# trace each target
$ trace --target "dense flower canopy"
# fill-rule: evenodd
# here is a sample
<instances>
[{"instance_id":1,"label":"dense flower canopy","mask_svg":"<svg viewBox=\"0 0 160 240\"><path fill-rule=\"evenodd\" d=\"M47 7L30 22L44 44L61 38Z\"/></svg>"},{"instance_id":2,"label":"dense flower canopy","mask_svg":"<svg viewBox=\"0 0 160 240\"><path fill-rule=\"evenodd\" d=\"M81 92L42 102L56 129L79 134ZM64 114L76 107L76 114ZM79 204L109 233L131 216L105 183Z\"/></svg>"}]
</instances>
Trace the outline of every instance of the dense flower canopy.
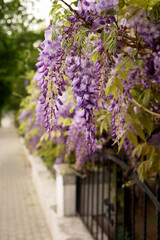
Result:
<instances>
[{"instance_id":1,"label":"dense flower canopy","mask_svg":"<svg viewBox=\"0 0 160 240\"><path fill-rule=\"evenodd\" d=\"M53 7L51 11L53 18L52 23L45 32L45 40L41 43L39 51L40 51L37 65L39 76L37 79L37 83L40 88L40 94L39 101L43 107L37 107L36 115L38 115L38 108L43 112L41 120L46 129L49 134L57 128L59 128L59 114L63 109L68 108L68 112L73 112L72 116L68 114L61 116L61 123L67 119L70 119L66 130L67 134L68 153L75 149L77 162L82 162L93 152L102 149L103 141L106 132L111 135L113 142L118 145L118 152L123 146L133 167L139 166L139 170L142 178L151 171L160 171L160 167L159 162L160 152L155 143L155 139L160 135L160 62L160 21L154 13L156 8L160 7L155 0L151 5L137 7L136 2L125 4L118 1L101 0L97 1L92 0L88 1L78 1L77 7L74 8L65 1L53 1ZM68 97L68 103L64 106L64 95ZM62 2L65 4L67 9L63 10ZM83 143L88 149L82 147ZM79 137L80 141L75 140Z\"/></svg>"}]
</instances>

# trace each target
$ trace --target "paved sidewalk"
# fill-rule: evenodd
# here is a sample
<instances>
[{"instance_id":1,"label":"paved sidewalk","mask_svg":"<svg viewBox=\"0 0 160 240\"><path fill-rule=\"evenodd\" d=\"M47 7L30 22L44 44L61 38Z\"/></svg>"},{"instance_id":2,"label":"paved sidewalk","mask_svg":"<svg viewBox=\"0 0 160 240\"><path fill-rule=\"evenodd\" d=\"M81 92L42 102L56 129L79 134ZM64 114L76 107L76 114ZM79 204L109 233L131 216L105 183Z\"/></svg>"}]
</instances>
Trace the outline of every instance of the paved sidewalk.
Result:
<instances>
[{"instance_id":1,"label":"paved sidewalk","mask_svg":"<svg viewBox=\"0 0 160 240\"><path fill-rule=\"evenodd\" d=\"M26 162L23 151L21 148L21 144L17 136L16 130L13 128L0 128L0 240L51 240L51 237L43 215L31 178L27 170L28 163Z\"/></svg>"}]
</instances>

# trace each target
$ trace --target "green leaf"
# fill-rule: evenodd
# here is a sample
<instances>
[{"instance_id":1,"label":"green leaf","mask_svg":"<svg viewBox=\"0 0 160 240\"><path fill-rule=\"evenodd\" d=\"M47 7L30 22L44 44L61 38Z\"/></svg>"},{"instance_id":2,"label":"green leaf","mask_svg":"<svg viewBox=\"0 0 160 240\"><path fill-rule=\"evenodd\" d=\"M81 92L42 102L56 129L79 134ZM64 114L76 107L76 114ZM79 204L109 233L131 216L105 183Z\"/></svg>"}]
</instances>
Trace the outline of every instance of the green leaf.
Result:
<instances>
[{"instance_id":1,"label":"green leaf","mask_svg":"<svg viewBox=\"0 0 160 240\"><path fill-rule=\"evenodd\" d=\"M128 105L128 109L130 113L129 115L127 112L127 117L130 119L135 120L133 119L137 119L137 117L134 111L134 109L133 105Z\"/></svg>"},{"instance_id":2,"label":"green leaf","mask_svg":"<svg viewBox=\"0 0 160 240\"><path fill-rule=\"evenodd\" d=\"M154 20L158 21L160 18L160 4L158 1L157 5L156 3L152 9L151 8L150 15L150 20L152 21L156 21Z\"/></svg>"},{"instance_id":3,"label":"green leaf","mask_svg":"<svg viewBox=\"0 0 160 240\"><path fill-rule=\"evenodd\" d=\"M101 122L100 127L100 132L101 136L104 130L107 132L108 131L108 127L106 121L105 120Z\"/></svg>"},{"instance_id":4,"label":"green leaf","mask_svg":"<svg viewBox=\"0 0 160 240\"><path fill-rule=\"evenodd\" d=\"M59 131L60 130L56 131L56 136L58 139L61 135L61 132Z\"/></svg>"},{"instance_id":5,"label":"green leaf","mask_svg":"<svg viewBox=\"0 0 160 240\"><path fill-rule=\"evenodd\" d=\"M117 88L115 80L114 82L113 79L110 78L107 84L105 92L106 96L108 96L112 93L115 97L116 96L116 92Z\"/></svg>"},{"instance_id":6,"label":"green leaf","mask_svg":"<svg viewBox=\"0 0 160 240\"><path fill-rule=\"evenodd\" d=\"M54 29L51 35L51 40L54 41L57 36L57 32L56 29Z\"/></svg>"},{"instance_id":7,"label":"green leaf","mask_svg":"<svg viewBox=\"0 0 160 240\"><path fill-rule=\"evenodd\" d=\"M58 4L58 0L54 0L53 2L53 6L55 4Z\"/></svg>"},{"instance_id":8,"label":"green leaf","mask_svg":"<svg viewBox=\"0 0 160 240\"><path fill-rule=\"evenodd\" d=\"M92 55L90 59L92 62L96 63L96 62L98 58L98 52L94 52L94 54Z\"/></svg>"},{"instance_id":9,"label":"green leaf","mask_svg":"<svg viewBox=\"0 0 160 240\"><path fill-rule=\"evenodd\" d=\"M150 118L151 117L145 116L141 116L140 115L139 120L143 126L147 129L149 136L150 136L153 130L153 123Z\"/></svg>"},{"instance_id":10,"label":"green leaf","mask_svg":"<svg viewBox=\"0 0 160 240\"><path fill-rule=\"evenodd\" d=\"M73 113L75 109L75 106L72 106L69 111L71 113Z\"/></svg>"},{"instance_id":11,"label":"green leaf","mask_svg":"<svg viewBox=\"0 0 160 240\"><path fill-rule=\"evenodd\" d=\"M105 119L106 117L106 115L104 115L100 116L97 120L97 122L99 122Z\"/></svg>"},{"instance_id":12,"label":"green leaf","mask_svg":"<svg viewBox=\"0 0 160 240\"><path fill-rule=\"evenodd\" d=\"M49 133L45 133L41 136L40 141L41 142L45 140L46 142L49 138Z\"/></svg>"},{"instance_id":13,"label":"green leaf","mask_svg":"<svg viewBox=\"0 0 160 240\"><path fill-rule=\"evenodd\" d=\"M62 8L62 5L60 4L55 3L54 5L53 3L51 10L49 14L51 16L55 14L58 10ZM60 11L60 13L61 13L61 12Z\"/></svg>"},{"instance_id":14,"label":"green leaf","mask_svg":"<svg viewBox=\"0 0 160 240\"><path fill-rule=\"evenodd\" d=\"M67 126L71 126L72 119L71 118L68 118L64 119L63 123L63 127Z\"/></svg>"},{"instance_id":15,"label":"green leaf","mask_svg":"<svg viewBox=\"0 0 160 240\"><path fill-rule=\"evenodd\" d=\"M138 157L138 159L141 155L142 151L142 145L140 144L138 144L134 149L132 153L132 157L133 156L137 155Z\"/></svg>"},{"instance_id":16,"label":"green leaf","mask_svg":"<svg viewBox=\"0 0 160 240\"><path fill-rule=\"evenodd\" d=\"M86 36L86 32L85 28L83 29L76 34L74 38L75 43L77 41L80 46L82 46L84 44Z\"/></svg>"},{"instance_id":17,"label":"green leaf","mask_svg":"<svg viewBox=\"0 0 160 240\"><path fill-rule=\"evenodd\" d=\"M109 85L106 87L106 91L105 92L106 96L109 96L112 92L112 85Z\"/></svg>"},{"instance_id":18,"label":"green leaf","mask_svg":"<svg viewBox=\"0 0 160 240\"><path fill-rule=\"evenodd\" d=\"M142 155L141 159L143 159L143 158L146 154L148 145L147 144L146 142L145 142L141 144L142 148L141 151L141 155Z\"/></svg>"},{"instance_id":19,"label":"green leaf","mask_svg":"<svg viewBox=\"0 0 160 240\"><path fill-rule=\"evenodd\" d=\"M133 62L129 61L128 60L125 64L126 68L131 69L135 69L135 66Z\"/></svg>"},{"instance_id":20,"label":"green leaf","mask_svg":"<svg viewBox=\"0 0 160 240\"><path fill-rule=\"evenodd\" d=\"M125 136L123 136L120 141L118 147L118 151L119 153L121 149L124 141Z\"/></svg>"},{"instance_id":21,"label":"green leaf","mask_svg":"<svg viewBox=\"0 0 160 240\"><path fill-rule=\"evenodd\" d=\"M52 140L55 136L55 131L51 131L50 136L51 134L51 138Z\"/></svg>"},{"instance_id":22,"label":"green leaf","mask_svg":"<svg viewBox=\"0 0 160 240\"><path fill-rule=\"evenodd\" d=\"M106 41L105 40L106 34L104 30L103 30L100 37L101 37L102 42ZM101 29L103 27L104 29L104 26L99 26L101 27L97 28L96 30L99 30L99 28Z\"/></svg>"},{"instance_id":23,"label":"green leaf","mask_svg":"<svg viewBox=\"0 0 160 240\"><path fill-rule=\"evenodd\" d=\"M145 107L146 106L149 104L151 96L151 89L147 89L144 94L143 100L142 103Z\"/></svg>"},{"instance_id":24,"label":"green leaf","mask_svg":"<svg viewBox=\"0 0 160 240\"><path fill-rule=\"evenodd\" d=\"M117 87L115 80L112 84L111 88L111 92L114 96L115 98L117 94L116 95ZM119 85L120 85L120 84L119 83Z\"/></svg>"},{"instance_id":25,"label":"green leaf","mask_svg":"<svg viewBox=\"0 0 160 240\"><path fill-rule=\"evenodd\" d=\"M145 180L152 171L152 162L149 160L146 161L142 162L139 166L137 171L142 182L143 180L144 182L144 178Z\"/></svg>"},{"instance_id":26,"label":"green leaf","mask_svg":"<svg viewBox=\"0 0 160 240\"><path fill-rule=\"evenodd\" d=\"M115 51L115 50L117 43L117 33L116 31L112 31L106 34L105 33L102 35L104 47L106 48L111 52Z\"/></svg>"},{"instance_id":27,"label":"green leaf","mask_svg":"<svg viewBox=\"0 0 160 240\"><path fill-rule=\"evenodd\" d=\"M61 46L63 50L64 49L66 41L64 37L61 42Z\"/></svg>"},{"instance_id":28,"label":"green leaf","mask_svg":"<svg viewBox=\"0 0 160 240\"><path fill-rule=\"evenodd\" d=\"M116 44L112 39L109 44L108 43L107 48L111 51L109 52L113 52L115 49Z\"/></svg>"},{"instance_id":29,"label":"green leaf","mask_svg":"<svg viewBox=\"0 0 160 240\"><path fill-rule=\"evenodd\" d=\"M138 142L137 137L132 131L128 130L128 136L132 143L136 146L138 145Z\"/></svg>"},{"instance_id":30,"label":"green leaf","mask_svg":"<svg viewBox=\"0 0 160 240\"><path fill-rule=\"evenodd\" d=\"M29 131L28 135L27 133L26 135L26 139L30 139L37 135L38 135L38 128L34 128L33 130Z\"/></svg>"},{"instance_id":31,"label":"green leaf","mask_svg":"<svg viewBox=\"0 0 160 240\"><path fill-rule=\"evenodd\" d=\"M121 91L123 90L123 86L120 78L115 77L115 83L118 89Z\"/></svg>"},{"instance_id":32,"label":"green leaf","mask_svg":"<svg viewBox=\"0 0 160 240\"><path fill-rule=\"evenodd\" d=\"M100 59L101 61L101 57L99 53L100 52L95 51L94 52L91 57L90 60L90 61L94 62L94 65L96 63L97 59Z\"/></svg>"},{"instance_id":33,"label":"green leaf","mask_svg":"<svg viewBox=\"0 0 160 240\"><path fill-rule=\"evenodd\" d=\"M76 8L78 4L78 1L75 1L71 3L72 6L73 4Z\"/></svg>"},{"instance_id":34,"label":"green leaf","mask_svg":"<svg viewBox=\"0 0 160 240\"><path fill-rule=\"evenodd\" d=\"M101 12L101 16L104 18L106 15L106 11L102 11L104 12Z\"/></svg>"},{"instance_id":35,"label":"green leaf","mask_svg":"<svg viewBox=\"0 0 160 240\"><path fill-rule=\"evenodd\" d=\"M137 135L143 140L145 141L146 139L145 140L145 135L143 131L142 130L141 126L135 123L134 122L133 126L136 131Z\"/></svg>"},{"instance_id":36,"label":"green leaf","mask_svg":"<svg viewBox=\"0 0 160 240\"><path fill-rule=\"evenodd\" d=\"M104 45L108 44L111 42L113 42L113 36L112 38L111 33L108 33L104 38ZM108 45L107 46L108 49Z\"/></svg>"},{"instance_id":37,"label":"green leaf","mask_svg":"<svg viewBox=\"0 0 160 240\"><path fill-rule=\"evenodd\" d=\"M131 50L131 55L132 57L136 56L138 52L136 51L138 50L133 50L132 52Z\"/></svg>"},{"instance_id":38,"label":"green leaf","mask_svg":"<svg viewBox=\"0 0 160 240\"><path fill-rule=\"evenodd\" d=\"M83 32L85 33L90 31L89 30L89 29L83 26L81 30Z\"/></svg>"},{"instance_id":39,"label":"green leaf","mask_svg":"<svg viewBox=\"0 0 160 240\"><path fill-rule=\"evenodd\" d=\"M120 8L120 9L124 7L126 3L125 4L125 0L119 0L119 4L118 4Z\"/></svg>"},{"instance_id":40,"label":"green leaf","mask_svg":"<svg viewBox=\"0 0 160 240\"><path fill-rule=\"evenodd\" d=\"M96 31L101 30L101 29L104 29L104 25L100 25L98 28L96 28ZM102 32L104 32L102 31ZM103 39L101 38L101 39ZM103 40L102 41L103 41Z\"/></svg>"},{"instance_id":41,"label":"green leaf","mask_svg":"<svg viewBox=\"0 0 160 240\"><path fill-rule=\"evenodd\" d=\"M70 103L73 98L73 96L70 96L67 101L67 105Z\"/></svg>"},{"instance_id":42,"label":"green leaf","mask_svg":"<svg viewBox=\"0 0 160 240\"><path fill-rule=\"evenodd\" d=\"M45 133L44 138L45 141L48 141L49 137L49 133Z\"/></svg>"},{"instance_id":43,"label":"green leaf","mask_svg":"<svg viewBox=\"0 0 160 240\"><path fill-rule=\"evenodd\" d=\"M62 117L58 119L58 124L60 124L64 122L64 118Z\"/></svg>"},{"instance_id":44,"label":"green leaf","mask_svg":"<svg viewBox=\"0 0 160 240\"><path fill-rule=\"evenodd\" d=\"M122 79L126 80L128 83L128 78L127 71L125 70L121 70L121 68L118 72L118 73Z\"/></svg>"},{"instance_id":45,"label":"green leaf","mask_svg":"<svg viewBox=\"0 0 160 240\"><path fill-rule=\"evenodd\" d=\"M125 57L123 61L118 63L115 68L118 69L125 65L128 60L129 62L130 57Z\"/></svg>"}]
</instances>

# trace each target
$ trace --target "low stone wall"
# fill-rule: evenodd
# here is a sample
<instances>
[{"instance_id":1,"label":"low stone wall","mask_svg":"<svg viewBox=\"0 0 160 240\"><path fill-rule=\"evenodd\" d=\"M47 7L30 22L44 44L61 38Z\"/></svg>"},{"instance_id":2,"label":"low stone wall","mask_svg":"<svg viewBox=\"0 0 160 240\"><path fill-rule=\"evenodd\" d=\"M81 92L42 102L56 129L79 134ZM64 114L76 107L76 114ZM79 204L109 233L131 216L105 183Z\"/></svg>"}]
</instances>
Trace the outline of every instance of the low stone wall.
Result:
<instances>
[{"instance_id":1,"label":"low stone wall","mask_svg":"<svg viewBox=\"0 0 160 240\"><path fill-rule=\"evenodd\" d=\"M54 240L94 240L82 222L79 218L75 216L70 216L66 217L63 210L61 214L57 214L57 209L62 208L62 202L65 202L65 196L67 202L68 195L64 193L64 199L60 201L61 206L57 206L58 203L56 194L58 191L58 189L63 192L62 185L58 185L58 181L56 184L56 181L48 170L44 165L42 161L39 157L35 157L29 154L24 144L22 143L24 150L26 158L29 162L31 166L31 173L32 177L40 202L42 208L47 222L51 233ZM75 203L72 202L71 198L69 198L70 204L74 204L75 207ZM75 200L75 196L73 196L74 202ZM73 184L72 189L73 191ZM73 215L73 211L72 214Z\"/></svg>"}]
</instances>

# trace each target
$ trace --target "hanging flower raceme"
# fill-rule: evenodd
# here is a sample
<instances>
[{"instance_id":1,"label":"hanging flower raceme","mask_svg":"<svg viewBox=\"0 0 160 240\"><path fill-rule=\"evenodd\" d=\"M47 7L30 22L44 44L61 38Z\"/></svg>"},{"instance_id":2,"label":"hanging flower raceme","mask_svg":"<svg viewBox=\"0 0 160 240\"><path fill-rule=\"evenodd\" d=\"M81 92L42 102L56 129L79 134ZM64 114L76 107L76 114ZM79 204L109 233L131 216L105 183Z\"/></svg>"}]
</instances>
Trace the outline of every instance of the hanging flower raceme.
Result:
<instances>
[{"instance_id":1,"label":"hanging flower raceme","mask_svg":"<svg viewBox=\"0 0 160 240\"><path fill-rule=\"evenodd\" d=\"M95 150L95 132L96 130L94 125L95 123L95 119L94 110L99 108L98 107L99 93L99 88L100 82L99 84L100 75L93 63L86 57L75 56L68 56L66 59L66 67L67 75L71 80L73 93L76 100L76 105L78 109L81 109L81 112L80 117L84 119L83 124L85 127L86 134L88 146L89 146L89 151Z\"/></svg>"},{"instance_id":2,"label":"hanging flower raceme","mask_svg":"<svg viewBox=\"0 0 160 240\"><path fill-rule=\"evenodd\" d=\"M42 49L39 49L40 52L38 60L39 62L35 65L38 67L38 71L40 75L39 79L38 80L38 85L41 86L41 97L39 98L40 102L43 106L43 113L45 128L47 128L48 133L49 132L53 130L54 123L56 123L56 117L55 110L58 109L57 103L62 104L61 100L60 100L59 96L62 96L62 91L66 89L64 88L65 82L63 77L64 73L62 66L63 59L65 54L61 47L61 42L62 38L57 29L57 34L59 34L60 35L56 36L54 41L52 43L51 38L52 31L56 29L51 24L49 29L45 30L45 39L40 45Z\"/></svg>"},{"instance_id":3,"label":"hanging flower raceme","mask_svg":"<svg viewBox=\"0 0 160 240\"><path fill-rule=\"evenodd\" d=\"M76 162L76 166L78 169L82 167L82 166L86 161L88 157L87 143L86 140L85 132L85 128L82 123L83 122L79 115L79 112L77 111L74 116L72 125L70 127L68 133L67 140L66 145L67 143L67 153L68 155L72 153L72 151L75 151Z\"/></svg>"}]
</instances>

